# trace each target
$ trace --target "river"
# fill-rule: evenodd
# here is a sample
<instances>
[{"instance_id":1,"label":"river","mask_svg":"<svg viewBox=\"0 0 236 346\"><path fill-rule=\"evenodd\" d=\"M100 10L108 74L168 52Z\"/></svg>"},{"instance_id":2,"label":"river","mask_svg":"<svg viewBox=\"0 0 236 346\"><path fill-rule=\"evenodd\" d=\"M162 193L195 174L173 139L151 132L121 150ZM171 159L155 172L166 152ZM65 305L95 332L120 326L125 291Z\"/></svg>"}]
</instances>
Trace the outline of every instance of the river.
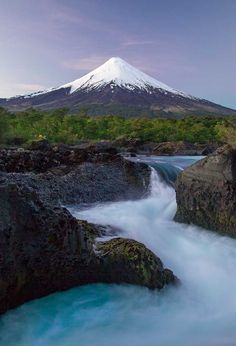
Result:
<instances>
[{"instance_id":1,"label":"river","mask_svg":"<svg viewBox=\"0 0 236 346\"><path fill-rule=\"evenodd\" d=\"M95 223L114 226L120 230L120 236L135 239L145 244L160 257L166 267L171 268L181 281L180 287L168 287L160 291L152 291L146 288L127 285L115 285L101 284L89 285L54 294L25 304L20 307L5 314L0 320L0 346L108 346L213 346L217 345L221 346L236 345L236 278L235 274L236 260L236 240L207 231L194 226L175 223L173 219L176 209L175 192L172 185L176 175L183 168L194 162L198 158L188 157L169 157L165 158L155 157L138 157L138 160L145 161L153 167L152 172L150 192L149 196L143 200L100 204L87 207L74 206L71 210L75 216Z\"/></svg>"}]
</instances>

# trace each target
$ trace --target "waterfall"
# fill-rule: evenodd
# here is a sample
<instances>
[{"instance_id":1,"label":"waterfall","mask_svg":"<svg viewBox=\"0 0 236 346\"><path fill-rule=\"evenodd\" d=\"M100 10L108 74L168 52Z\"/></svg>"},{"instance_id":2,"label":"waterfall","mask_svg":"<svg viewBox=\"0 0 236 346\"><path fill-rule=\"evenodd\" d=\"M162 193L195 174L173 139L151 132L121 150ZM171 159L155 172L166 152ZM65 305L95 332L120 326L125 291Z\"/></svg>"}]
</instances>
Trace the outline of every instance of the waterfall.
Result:
<instances>
[{"instance_id":1,"label":"waterfall","mask_svg":"<svg viewBox=\"0 0 236 346\"><path fill-rule=\"evenodd\" d=\"M153 197L159 197L159 198L164 197L167 195L170 199L172 195L173 196L174 196L174 192L172 187L170 187L166 181L162 178L155 168L151 167L150 187L150 196Z\"/></svg>"}]
</instances>

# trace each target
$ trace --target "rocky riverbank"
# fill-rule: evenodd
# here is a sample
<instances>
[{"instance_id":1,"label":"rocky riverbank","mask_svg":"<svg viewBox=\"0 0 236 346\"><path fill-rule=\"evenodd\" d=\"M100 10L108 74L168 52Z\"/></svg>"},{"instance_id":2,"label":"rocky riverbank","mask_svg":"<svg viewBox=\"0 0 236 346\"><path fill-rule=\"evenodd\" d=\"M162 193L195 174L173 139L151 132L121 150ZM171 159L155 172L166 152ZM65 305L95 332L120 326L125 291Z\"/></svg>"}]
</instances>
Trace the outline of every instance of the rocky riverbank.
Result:
<instances>
[{"instance_id":1,"label":"rocky riverbank","mask_svg":"<svg viewBox=\"0 0 236 346\"><path fill-rule=\"evenodd\" d=\"M207 155L213 152L220 146L216 143L205 143L201 144L197 143L192 143L185 141L171 141L158 143L152 142L147 142L140 140L131 140L127 141L116 141L112 143L117 149L118 151L131 153L132 154L142 154L149 155L166 156L179 155L188 156Z\"/></svg>"},{"instance_id":2,"label":"rocky riverbank","mask_svg":"<svg viewBox=\"0 0 236 346\"><path fill-rule=\"evenodd\" d=\"M96 237L101 237L104 233L104 228L75 219L61 204L86 203L141 198L148 192L150 173L149 167L144 164L131 163L118 155L116 149L107 146L98 148L90 147L51 146L44 142L34 144L30 149L0 149L0 214L0 314L29 300L41 297L59 290L64 290L78 285L97 282L126 283L144 285L150 288L161 288L171 282L177 282L174 274L169 270L164 268L160 259L143 245L133 240L118 238L105 242L98 242Z\"/></svg>"},{"instance_id":3,"label":"rocky riverbank","mask_svg":"<svg viewBox=\"0 0 236 346\"><path fill-rule=\"evenodd\" d=\"M176 184L177 212L174 219L179 222L189 223L193 223L208 229L232 236L236 238L236 151L228 145L226 145L204 159L199 161L186 169L178 176Z\"/></svg>"},{"instance_id":4,"label":"rocky riverbank","mask_svg":"<svg viewBox=\"0 0 236 346\"><path fill-rule=\"evenodd\" d=\"M129 140L121 139L120 140L110 141L107 140L95 142L95 143L86 141L78 145L70 146L64 144L52 145L46 140L37 141L32 143L24 148L7 148L9 149L0 148L0 168L6 167L4 169L11 171L13 165L13 169L22 172L23 168L21 167L23 159L23 167L29 171L34 171L41 172L57 165L67 165L68 161L71 165L84 162L91 159L96 160L103 156L104 158L108 154L117 154L117 153L133 155L138 154L164 156L178 155L189 156L208 155L212 153L219 147L219 143L192 143L185 141L171 141L158 143L154 142L149 142L138 139ZM41 154L41 165L37 166L38 159ZM21 160L17 165L17 160ZM19 154L21 150L23 154Z\"/></svg>"}]
</instances>

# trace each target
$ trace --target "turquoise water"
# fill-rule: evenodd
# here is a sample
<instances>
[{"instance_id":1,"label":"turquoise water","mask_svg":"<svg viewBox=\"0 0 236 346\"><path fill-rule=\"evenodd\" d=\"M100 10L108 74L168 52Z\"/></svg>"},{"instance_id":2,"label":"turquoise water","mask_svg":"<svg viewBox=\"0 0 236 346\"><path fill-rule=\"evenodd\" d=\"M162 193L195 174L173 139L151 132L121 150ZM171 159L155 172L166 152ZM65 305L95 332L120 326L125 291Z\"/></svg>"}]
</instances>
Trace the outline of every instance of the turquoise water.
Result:
<instances>
[{"instance_id":1,"label":"turquoise water","mask_svg":"<svg viewBox=\"0 0 236 346\"><path fill-rule=\"evenodd\" d=\"M167 267L171 268L180 279L182 284L178 287L169 287L159 292L140 287L125 285L90 285L51 295L45 298L30 302L4 315L0 320L0 346L7 346L122 346L171 346L182 345L187 346L236 345L236 278L235 274L236 260L236 241L195 227L176 223L172 221L176 208L175 193L171 185L167 185L153 169L150 196L144 200L101 204L88 209L73 207L72 212L80 218L105 225L109 224L121 229L121 236L133 238L144 243L158 255ZM167 169L171 172L193 162L194 158L174 158L167 158L164 163L172 166ZM152 158L154 165L164 158Z\"/></svg>"}]
</instances>

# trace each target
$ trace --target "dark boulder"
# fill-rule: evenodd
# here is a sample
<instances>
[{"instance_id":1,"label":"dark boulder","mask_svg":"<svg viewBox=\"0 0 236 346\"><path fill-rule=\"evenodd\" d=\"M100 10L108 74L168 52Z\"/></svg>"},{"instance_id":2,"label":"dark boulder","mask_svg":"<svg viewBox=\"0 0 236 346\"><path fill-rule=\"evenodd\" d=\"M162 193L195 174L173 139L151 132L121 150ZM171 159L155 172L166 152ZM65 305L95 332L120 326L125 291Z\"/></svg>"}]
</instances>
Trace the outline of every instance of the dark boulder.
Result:
<instances>
[{"instance_id":1,"label":"dark boulder","mask_svg":"<svg viewBox=\"0 0 236 346\"><path fill-rule=\"evenodd\" d=\"M46 151L51 150L52 147L51 146L48 140L44 139L36 141L32 141L28 146L28 149L31 150L35 150Z\"/></svg>"},{"instance_id":2,"label":"dark boulder","mask_svg":"<svg viewBox=\"0 0 236 346\"><path fill-rule=\"evenodd\" d=\"M88 233L86 224L78 223L65 208L50 206L42 202L35 191L25 186L20 187L13 183L6 183L0 184L0 209L1 213L0 226L0 313L31 299L43 296L55 291L65 289L84 282L89 282L89 272L85 269L91 259L90 253L92 252L91 238L93 234L94 230L90 229Z\"/></svg>"},{"instance_id":3,"label":"dark boulder","mask_svg":"<svg viewBox=\"0 0 236 346\"><path fill-rule=\"evenodd\" d=\"M174 219L179 222L189 223L193 223L202 227L235 237L236 235L236 151L226 145L204 159L197 162L183 171L177 178L176 186L177 212Z\"/></svg>"},{"instance_id":4,"label":"dark boulder","mask_svg":"<svg viewBox=\"0 0 236 346\"><path fill-rule=\"evenodd\" d=\"M98 251L98 255L100 256L103 281L106 282L128 283L146 286L153 289L155 288L162 289L166 284L178 282L173 273L169 269L165 269L160 259L142 244L134 240L119 238L115 238L106 242L99 242L96 247L96 251Z\"/></svg>"}]
</instances>

